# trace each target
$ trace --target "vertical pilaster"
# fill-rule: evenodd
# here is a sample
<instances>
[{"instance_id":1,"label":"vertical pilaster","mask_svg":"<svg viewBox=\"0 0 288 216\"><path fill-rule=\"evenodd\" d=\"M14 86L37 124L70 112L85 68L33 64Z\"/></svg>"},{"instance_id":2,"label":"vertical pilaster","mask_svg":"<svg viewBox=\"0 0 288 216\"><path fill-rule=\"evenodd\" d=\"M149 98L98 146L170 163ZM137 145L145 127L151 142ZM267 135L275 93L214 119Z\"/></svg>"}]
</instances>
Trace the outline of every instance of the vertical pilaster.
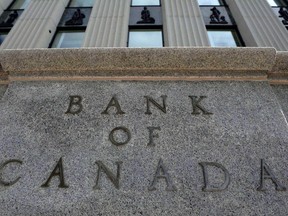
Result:
<instances>
[{"instance_id":1,"label":"vertical pilaster","mask_svg":"<svg viewBox=\"0 0 288 216\"><path fill-rule=\"evenodd\" d=\"M21 16L18 19L16 23L5 39L0 48L1 49L13 49L36 48L47 48L56 30L58 23L69 0L32 0Z\"/></svg>"},{"instance_id":2,"label":"vertical pilaster","mask_svg":"<svg viewBox=\"0 0 288 216\"><path fill-rule=\"evenodd\" d=\"M13 0L1 0L0 3L0 15L1 15L3 11L7 9L7 7L11 4Z\"/></svg>"},{"instance_id":3,"label":"vertical pilaster","mask_svg":"<svg viewBox=\"0 0 288 216\"><path fill-rule=\"evenodd\" d=\"M165 42L165 46L172 47L178 47L205 46L210 46L206 28L204 22L197 0L162 0L162 8L164 17L163 20L164 38Z\"/></svg>"},{"instance_id":4,"label":"vertical pilaster","mask_svg":"<svg viewBox=\"0 0 288 216\"><path fill-rule=\"evenodd\" d=\"M83 44L84 47L126 47L127 42L128 30L129 15L130 7L130 0L96 0L90 16L89 22L87 27Z\"/></svg>"},{"instance_id":5,"label":"vertical pilaster","mask_svg":"<svg viewBox=\"0 0 288 216\"><path fill-rule=\"evenodd\" d=\"M288 50L288 32L285 27L274 13L266 0L226 0L227 3L237 23L238 28L245 42L246 46L257 47L275 47L279 51L283 51Z\"/></svg>"}]
</instances>

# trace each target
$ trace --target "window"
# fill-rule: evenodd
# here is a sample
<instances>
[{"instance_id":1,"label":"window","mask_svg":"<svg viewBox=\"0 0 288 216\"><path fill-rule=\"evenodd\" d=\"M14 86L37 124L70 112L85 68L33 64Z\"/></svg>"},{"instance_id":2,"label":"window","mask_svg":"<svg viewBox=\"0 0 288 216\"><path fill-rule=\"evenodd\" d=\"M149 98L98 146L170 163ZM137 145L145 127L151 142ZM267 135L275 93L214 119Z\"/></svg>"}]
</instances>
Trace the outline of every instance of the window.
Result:
<instances>
[{"instance_id":1,"label":"window","mask_svg":"<svg viewBox=\"0 0 288 216\"><path fill-rule=\"evenodd\" d=\"M241 43L236 31L234 30L220 30L216 29L214 30L210 29L206 32L208 32L208 35L210 43L212 47L234 47L241 46Z\"/></svg>"},{"instance_id":2,"label":"window","mask_svg":"<svg viewBox=\"0 0 288 216\"><path fill-rule=\"evenodd\" d=\"M69 7L93 7L94 3L94 0L71 0L69 4Z\"/></svg>"},{"instance_id":3,"label":"window","mask_svg":"<svg viewBox=\"0 0 288 216\"><path fill-rule=\"evenodd\" d=\"M78 48L82 47L83 42L85 34L85 31L87 26L94 2L94 0L71 0L68 6L65 10L60 21L59 21L56 32L49 46L51 48Z\"/></svg>"},{"instance_id":4,"label":"window","mask_svg":"<svg viewBox=\"0 0 288 216\"><path fill-rule=\"evenodd\" d=\"M271 7L272 6L278 6L276 2L273 0L267 0Z\"/></svg>"},{"instance_id":5,"label":"window","mask_svg":"<svg viewBox=\"0 0 288 216\"><path fill-rule=\"evenodd\" d=\"M198 0L198 4L201 5L221 5L219 0Z\"/></svg>"},{"instance_id":6,"label":"window","mask_svg":"<svg viewBox=\"0 0 288 216\"><path fill-rule=\"evenodd\" d=\"M8 33L9 32L0 32L0 46L2 44Z\"/></svg>"},{"instance_id":7,"label":"window","mask_svg":"<svg viewBox=\"0 0 288 216\"><path fill-rule=\"evenodd\" d=\"M84 37L85 31L77 30L79 31L67 31L63 30L62 32L61 30L57 32L54 40L52 44L51 48L78 48L82 46L83 39Z\"/></svg>"},{"instance_id":8,"label":"window","mask_svg":"<svg viewBox=\"0 0 288 216\"><path fill-rule=\"evenodd\" d=\"M160 3L160 0L132 0L132 6L141 6L148 5L146 6L150 5L148 6L154 5L158 5L159 7Z\"/></svg>"},{"instance_id":9,"label":"window","mask_svg":"<svg viewBox=\"0 0 288 216\"><path fill-rule=\"evenodd\" d=\"M288 1L286 0L267 0L270 5L271 6L273 11L276 15L282 22L286 27L288 30L288 10L287 5L288 7Z\"/></svg>"},{"instance_id":10,"label":"window","mask_svg":"<svg viewBox=\"0 0 288 216\"><path fill-rule=\"evenodd\" d=\"M32 0L18 0L14 1L14 2L9 9L14 10L20 10L25 9L30 2Z\"/></svg>"},{"instance_id":11,"label":"window","mask_svg":"<svg viewBox=\"0 0 288 216\"><path fill-rule=\"evenodd\" d=\"M163 24L162 19L162 9L160 5L160 1L144 0L133 0L132 5L130 10L129 27L128 41L127 43L128 47L150 48L163 47L163 33L162 29ZM138 6L134 6L137 2ZM152 6L148 4L154 4ZM142 5L146 4L148 5Z\"/></svg>"},{"instance_id":12,"label":"window","mask_svg":"<svg viewBox=\"0 0 288 216\"><path fill-rule=\"evenodd\" d=\"M24 10L30 2L30 0L16 0L1 14L0 19L0 44L2 44L9 31L10 31L16 22L19 17L20 17Z\"/></svg>"},{"instance_id":13,"label":"window","mask_svg":"<svg viewBox=\"0 0 288 216\"><path fill-rule=\"evenodd\" d=\"M287 6L287 4L285 0L267 0L270 5L270 6L274 7L281 6Z\"/></svg>"},{"instance_id":14,"label":"window","mask_svg":"<svg viewBox=\"0 0 288 216\"><path fill-rule=\"evenodd\" d=\"M228 6L224 0L198 0L205 25L206 27L209 40L212 47L231 47L244 46L244 43L238 31L237 24L233 18Z\"/></svg>"},{"instance_id":15,"label":"window","mask_svg":"<svg viewBox=\"0 0 288 216\"><path fill-rule=\"evenodd\" d=\"M163 41L162 30L152 29L134 29L129 31L129 37L128 46L130 47L149 48L163 47Z\"/></svg>"}]
</instances>

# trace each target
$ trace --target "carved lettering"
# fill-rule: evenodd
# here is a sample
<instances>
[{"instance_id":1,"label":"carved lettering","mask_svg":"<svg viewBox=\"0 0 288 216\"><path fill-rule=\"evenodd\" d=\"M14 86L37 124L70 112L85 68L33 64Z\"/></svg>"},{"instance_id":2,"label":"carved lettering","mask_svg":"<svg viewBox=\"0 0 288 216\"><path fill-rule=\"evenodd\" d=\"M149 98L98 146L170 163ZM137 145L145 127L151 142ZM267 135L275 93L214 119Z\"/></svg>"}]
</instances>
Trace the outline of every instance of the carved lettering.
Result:
<instances>
[{"instance_id":1,"label":"carved lettering","mask_svg":"<svg viewBox=\"0 0 288 216\"><path fill-rule=\"evenodd\" d=\"M201 110L204 115L210 115L214 114L208 111L201 105L200 106L200 102L204 99L208 97L204 96L199 96L201 97L195 96L188 96L191 98L192 102L192 115L198 115L202 113L200 112Z\"/></svg>"},{"instance_id":2,"label":"carved lettering","mask_svg":"<svg viewBox=\"0 0 288 216\"><path fill-rule=\"evenodd\" d=\"M149 141L148 146L155 146L154 139L155 138L159 138L159 135L154 133L153 134L154 130L158 130L161 131L161 128L159 127L147 127L147 128L149 131Z\"/></svg>"},{"instance_id":3,"label":"carved lettering","mask_svg":"<svg viewBox=\"0 0 288 216\"><path fill-rule=\"evenodd\" d=\"M163 163L162 159L160 159L158 164L156 172L153 180L151 184L148 189L150 191L156 190L156 184L158 179L163 178L165 179L167 185L166 190L169 191L175 191L177 190L175 186L173 185L172 180L168 172Z\"/></svg>"},{"instance_id":4,"label":"carved lettering","mask_svg":"<svg viewBox=\"0 0 288 216\"><path fill-rule=\"evenodd\" d=\"M69 106L66 112L64 113L67 114L74 114L72 115L78 114L82 111L83 107L82 102L82 98L81 96L73 95L75 96L70 96L70 101Z\"/></svg>"},{"instance_id":5,"label":"carved lettering","mask_svg":"<svg viewBox=\"0 0 288 216\"><path fill-rule=\"evenodd\" d=\"M198 164L201 165L203 172L204 183L204 187L202 189L203 191L208 192L213 192L222 191L226 189L230 183L230 175L227 169L222 165L218 163L212 162L202 162ZM224 181L222 184L222 185L215 187L217 186L212 186L209 181L207 167L209 166L213 166L218 168L222 170L224 174Z\"/></svg>"},{"instance_id":6,"label":"carved lettering","mask_svg":"<svg viewBox=\"0 0 288 216\"><path fill-rule=\"evenodd\" d=\"M131 137L131 134L128 128L122 127L117 127L115 128L111 131L109 135L109 139L112 143L113 144L117 146L125 145L126 144L130 141ZM121 142L120 141L116 141L114 135L114 133L117 131L121 131L125 133L126 135L126 140Z\"/></svg>"},{"instance_id":7,"label":"carved lettering","mask_svg":"<svg viewBox=\"0 0 288 216\"><path fill-rule=\"evenodd\" d=\"M109 108L111 107L115 107L117 111L116 114L119 115L124 114L126 113L122 111L118 101L116 97L115 96L113 97L112 98L109 103L105 110L106 111L104 111L100 114L109 114L108 111Z\"/></svg>"},{"instance_id":8,"label":"carved lettering","mask_svg":"<svg viewBox=\"0 0 288 216\"><path fill-rule=\"evenodd\" d=\"M278 191L286 191L286 188L280 184L280 183L276 178L272 171L269 167L264 161L264 159L261 159L261 167L260 182L260 186L256 189L259 191L264 191L266 190L264 184L264 180L266 179L270 179L275 184L277 192Z\"/></svg>"},{"instance_id":9,"label":"carved lettering","mask_svg":"<svg viewBox=\"0 0 288 216\"><path fill-rule=\"evenodd\" d=\"M165 95L163 95L161 96L162 100L162 104L163 104L162 106L159 104L152 98L148 96L144 96L146 99L147 109L145 113L146 114L151 115L152 113L150 109L150 103L151 103L164 113L166 113L166 100L167 96Z\"/></svg>"},{"instance_id":10,"label":"carved lettering","mask_svg":"<svg viewBox=\"0 0 288 216\"><path fill-rule=\"evenodd\" d=\"M114 175L111 170L106 167L101 161L96 161L96 163L98 166L98 170L97 174L96 183L94 187L94 189L100 189L99 181L100 181L102 171L106 174L110 181L112 182L116 189L119 189L120 187L120 172L122 161L116 162L117 168L117 173L118 174Z\"/></svg>"},{"instance_id":11,"label":"carved lettering","mask_svg":"<svg viewBox=\"0 0 288 216\"><path fill-rule=\"evenodd\" d=\"M9 160L5 162L2 165L1 163L0 170L0 184L6 186L11 186L18 182L21 177L19 177L13 181L7 182L9 181L4 181L2 178L2 171L5 167L7 165L11 163L17 163L22 165L23 162L19 160L15 159L11 159L13 160Z\"/></svg>"},{"instance_id":12,"label":"carved lettering","mask_svg":"<svg viewBox=\"0 0 288 216\"><path fill-rule=\"evenodd\" d=\"M59 178L60 184L57 186L60 188L68 188L68 185L65 184L64 173L64 171L62 161L62 157L61 157L58 162L54 169L47 180L43 185L40 186L43 187L49 187L49 183L52 178L56 176L60 177Z\"/></svg>"}]
</instances>

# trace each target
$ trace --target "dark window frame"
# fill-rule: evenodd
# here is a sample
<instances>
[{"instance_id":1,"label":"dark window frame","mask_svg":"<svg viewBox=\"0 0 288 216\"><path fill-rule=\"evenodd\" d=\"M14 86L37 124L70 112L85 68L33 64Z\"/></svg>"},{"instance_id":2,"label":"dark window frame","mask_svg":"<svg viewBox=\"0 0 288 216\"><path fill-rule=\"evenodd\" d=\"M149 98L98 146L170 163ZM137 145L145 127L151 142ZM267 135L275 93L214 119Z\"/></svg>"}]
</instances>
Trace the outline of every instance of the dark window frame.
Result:
<instances>
[{"instance_id":1,"label":"dark window frame","mask_svg":"<svg viewBox=\"0 0 288 216\"><path fill-rule=\"evenodd\" d=\"M10 5L9 5L5 11L8 10L6 11L11 10L11 11L18 10L16 11L20 10L24 10L27 8L21 9L13 9L11 8L16 2L17 1L19 0L15 0L13 1L12 1ZM31 0L30 1L31 3ZM29 4L29 3L28 2L28 4Z\"/></svg>"},{"instance_id":2,"label":"dark window frame","mask_svg":"<svg viewBox=\"0 0 288 216\"><path fill-rule=\"evenodd\" d=\"M133 48L131 47L129 47L130 31L137 30L144 30L142 31L149 30L157 30L161 31L161 35L162 37L161 39L162 43L162 47L165 47L164 34L163 26L163 22L162 20L161 25L157 24L147 24L129 25L128 28L128 33L126 46L129 48ZM162 12L162 7L161 2L162 4L161 0L159 0L159 5L133 5L133 0L131 0L130 5L130 9L133 8L139 7L160 8ZM162 14L161 12L162 16L163 16L163 12ZM128 17L130 17L129 19L132 17L130 16ZM162 19L164 18L162 17L161 17Z\"/></svg>"},{"instance_id":3,"label":"dark window frame","mask_svg":"<svg viewBox=\"0 0 288 216\"><path fill-rule=\"evenodd\" d=\"M84 31L85 34L86 30L86 26L72 27L68 26L70 27L57 27L56 31L51 40L49 44L48 48L52 48L52 46L56 38L57 34L61 31L73 32L73 31L75 32L80 31Z\"/></svg>"},{"instance_id":4,"label":"dark window frame","mask_svg":"<svg viewBox=\"0 0 288 216\"><path fill-rule=\"evenodd\" d=\"M152 26L153 25L149 26L141 26L143 27L139 26L140 27L136 26L130 27L130 25L128 29L127 44L127 48L132 48L134 47L129 47L129 41L130 31L137 30L160 30L162 33L162 47L165 47L164 36L163 26L162 25L158 25ZM152 46L151 48L153 48Z\"/></svg>"},{"instance_id":5,"label":"dark window frame","mask_svg":"<svg viewBox=\"0 0 288 216\"><path fill-rule=\"evenodd\" d=\"M286 0L276 0L277 2L274 3L278 4L277 1L278 3L279 1L279 5L275 6L270 6L275 8L283 6L286 7L288 6L288 1ZM267 3L269 4L268 0Z\"/></svg>"},{"instance_id":6,"label":"dark window frame","mask_svg":"<svg viewBox=\"0 0 288 216\"><path fill-rule=\"evenodd\" d=\"M59 26L60 23L62 19L64 12L63 12L62 16L59 21L58 25L54 34L49 44L48 48L52 48L52 46L56 38L57 34L61 31L73 32L73 31L77 32L78 31L84 31L84 35L85 34L87 26L88 25L84 25L74 26L76 25L70 26ZM93 6L77 7L70 7L70 4L72 0L70 0L65 8L65 10L68 9L75 9L75 10L79 8L80 9L93 9Z\"/></svg>"},{"instance_id":7,"label":"dark window frame","mask_svg":"<svg viewBox=\"0 0 288 216\"><path fill-rule=\"evenodd\" d=\"M0 35L3 35L5 32L6 36L7 38L7 36L9 33L10 32L3 29L0 30ZM0 43L0 47L1 45L3 43Z\"/></svg>"},{"instance_id":8,"label":"dark window frame","mask_svg":"<svg viewBox=\"0 0 288 216\"><path fill-rule=\"evenodd\" d=\"M17 11L18 15L18 17L13 21L16 23L19 18L23 12L26 8L24 9L14 9L10 8L17 2L17 0L13 0L15 1L12 1L9 5L0 16L3 16L4 12L9 12L9 16L13 11ZM0 26L0 33L7 33L7 36L11 30L14 26L15 24L12 24L12 26ZM32 1L30 0L30 2L28 4ZM20 14L18 13L21 12Z\"/></svg>"},{"instance_id":9,"label":"dark window frame","mask_svg":"<svg viewBox=\"0 0 288 216\"><path fill-rule=\"evenodd\" d=\"M239 47L245 47L245 43L236 25L232 25L226 26L223 25L219 26L206 26L207 32L210 30L216 30L214 31L219 30L217 31L225 30L232 31L232 34L234 38L235 42L238 48ZM234 34L233 35L233 30L236 33Z\"/></svg>"},{"instance_id":10,"label":"dark window frame","mask_svg":"<svg viewBox=\"0 0 288 216\"><path fill-rule=\"evenodd\" d=\"M159 5L145 5L147 4L143 5L133 5L133 0L131 0L130 5L130 7L144 7L145 6L150 7L154 7L152 6L157 7L161 7L162 5L162 4L161 0L159 0Z\"/></svg>"},{"instance_id":11,"label":"dark window frame","mask_svg":"<svg viewBox=\"0 0 288 216\"><path fill-rule=\"evenodd\" d=\"M208 34L209 29L210 30L215 30L222 31L220 30L227 31L231 31L235 42L238 48L239 47L244 47L246 46L244 41L237 26L234 18L225 0L219 0L219 2L223 4L219 5L200 5L200 7L221 7L225 7L225 9L231 21L231 23L225 24L220 23L214 24L206 24L205 26ZM206 15L202 14L203 17Z\"/></svg>"},{"instance_id":12,"label":"dark window frame","mask_svg":"<svg viewBox=\"0 0 288 216\"><path fill-rule=\"evenodd\" d=\"M219 5L205 5L199 4L199 1L197 0L199 6L202 7L207 7L222 6L228 6L225 0L217 0L219 1Z\"/></svg>"},{"instance_id":13,"label":"dark window frame","mask_svg":"<svg viewBox=\"0 0 288 216\"><path fill-rule=\"evenodd\" d=\"M65 9L68 8L93 8L93 4L92 6L83 6L85 7L79 6L70 6L70 5L72 1L73 0L69 0L69 2L65 8ZM97 0L94 0L94 5L95 3L95 1Z\"/></svg>"}]
</instances>

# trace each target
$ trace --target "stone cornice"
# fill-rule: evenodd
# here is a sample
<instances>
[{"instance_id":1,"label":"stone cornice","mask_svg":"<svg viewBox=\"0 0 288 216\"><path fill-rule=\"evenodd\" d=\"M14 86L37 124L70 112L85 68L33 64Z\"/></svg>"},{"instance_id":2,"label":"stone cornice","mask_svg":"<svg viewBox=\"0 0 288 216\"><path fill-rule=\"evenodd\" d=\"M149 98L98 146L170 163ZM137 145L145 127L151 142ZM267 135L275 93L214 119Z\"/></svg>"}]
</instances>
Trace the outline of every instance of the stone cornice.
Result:
<instances>
[{"instance_id":1,"label":"stone cornice","mask_svg":"<svg viewBox=\"0 0 288 216\"><path fill-rule=\"evenodd\" d=\"M148 49L132 48L82 48L80 49L41 49L19 50L4 50L0 51L0 61L4 72L9 74L9 81L54 80L268 80L275 84L283 84L287 83L288 65L288 52L278 52L273 48L159 48Z\"/></svg>"}]
</instances>

